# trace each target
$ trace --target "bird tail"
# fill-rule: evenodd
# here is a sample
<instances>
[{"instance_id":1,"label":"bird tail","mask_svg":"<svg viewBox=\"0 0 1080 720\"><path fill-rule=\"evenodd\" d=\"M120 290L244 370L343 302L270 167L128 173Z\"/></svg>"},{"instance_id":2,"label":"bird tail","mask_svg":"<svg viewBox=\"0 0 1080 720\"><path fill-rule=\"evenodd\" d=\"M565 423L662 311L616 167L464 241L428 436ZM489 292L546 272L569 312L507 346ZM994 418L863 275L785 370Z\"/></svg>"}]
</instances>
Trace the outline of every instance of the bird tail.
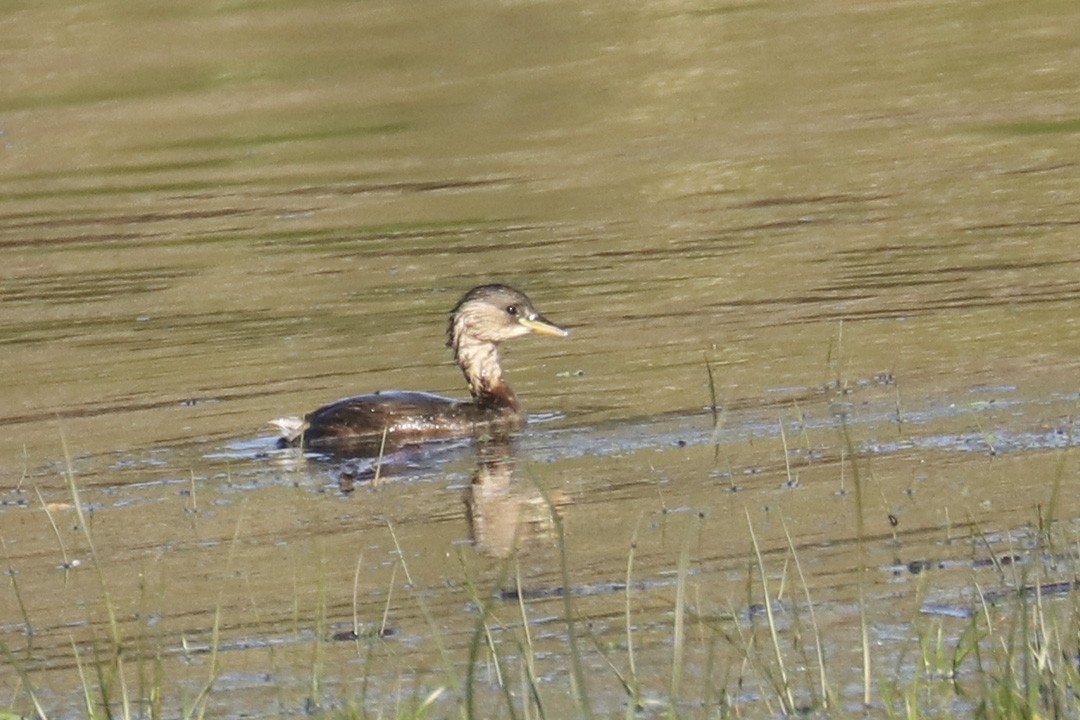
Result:
<instances>
[{"instance_id":1,"label":"bird tail","mask_svg":"<svg viewBox=\"0 0 1080 720\"><path fill-rule=\"evenodd\" d=\"M282 439L288 443L293 443L300 439L303 433L307 428L307 424L302 418L292 416L288 417L282 417L269 421L269 424L275 427L281 435Z\"/></svg>"}]
</instances>

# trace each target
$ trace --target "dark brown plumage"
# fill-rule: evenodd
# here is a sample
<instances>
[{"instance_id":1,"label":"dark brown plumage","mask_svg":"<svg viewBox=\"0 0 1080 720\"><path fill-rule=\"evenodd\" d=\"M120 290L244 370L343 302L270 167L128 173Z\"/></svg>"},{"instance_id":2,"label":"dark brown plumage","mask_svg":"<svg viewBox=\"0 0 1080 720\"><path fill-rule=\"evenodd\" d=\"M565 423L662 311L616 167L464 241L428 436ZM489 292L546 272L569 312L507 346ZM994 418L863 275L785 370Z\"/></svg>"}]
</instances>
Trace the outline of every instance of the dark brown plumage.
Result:
<instances>
[{"instance_id":1,"label":"dark brown plumage","mask_svg":"<svg viewBox=\"0 0 1080 720\"><path fill-rule=\"evenodd\" d=\"M523 426L526 419L524 408L503 377L497 347L500 342L533 333L564 337L567 331L542 317L525 294L509 286L495 284L475 287L464 295L451 312L447 335L447 343L464 375L472 396L470 400L458 400L427 392L385 391L345 398L316 409L303 419L285 418L273 421L289 444L302 440L304 447L353 456L371 456L412 443L485 433L494 434L513 432Z\"/></svg>"}]
</instances>

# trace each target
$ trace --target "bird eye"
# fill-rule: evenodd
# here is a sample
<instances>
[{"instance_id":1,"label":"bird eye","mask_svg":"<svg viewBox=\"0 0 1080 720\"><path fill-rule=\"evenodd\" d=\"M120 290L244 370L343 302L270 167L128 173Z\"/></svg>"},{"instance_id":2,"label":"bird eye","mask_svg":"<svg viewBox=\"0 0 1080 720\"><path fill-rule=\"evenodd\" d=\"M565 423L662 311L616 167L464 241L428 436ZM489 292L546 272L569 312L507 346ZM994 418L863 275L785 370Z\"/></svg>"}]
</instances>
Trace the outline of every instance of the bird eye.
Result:
<instances>
[{"instance_id":1,"label":"bird eye","mask_svg":"<svg viewBox=\"0 0 1080 720\"><path fill-rule=\"evenodd\" d=\"M519 308L515 305L510 305L506 307L506 311L510 316L515 317L519 314Z\"/></svg>"}]
</instances>

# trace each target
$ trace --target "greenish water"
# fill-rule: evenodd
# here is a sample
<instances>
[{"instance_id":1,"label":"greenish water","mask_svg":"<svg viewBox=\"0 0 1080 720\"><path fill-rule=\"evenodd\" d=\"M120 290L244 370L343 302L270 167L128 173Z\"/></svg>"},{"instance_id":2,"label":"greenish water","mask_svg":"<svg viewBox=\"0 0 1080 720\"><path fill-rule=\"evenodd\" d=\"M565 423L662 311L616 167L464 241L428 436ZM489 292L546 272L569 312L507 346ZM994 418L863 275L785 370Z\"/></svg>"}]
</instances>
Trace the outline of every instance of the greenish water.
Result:
<instances>
[{"instance_id":1,"label":"greenish water","mask_svg":"<svg viewBox=\"0 0 1080 720\"><path fill-rule=\"evenodd\" d=\"M353 699L391 714L397 689L420 699L447 681L437 643L463 668L477 618L466 581L490 593L521 522L521 583L539 590L563 585L548 497L559 508L574 586L621 582L636 532L634 611L639 672L659 689L671 678L674 573L685 543L699 640L688 653L684 700L725 685L742 656L713 639L747 621L747 516L780 574L787 526L799 548L839 689L859 679L857 589L850 447L870 488L866 503L870 622L885 658L899 656L924 599L966 608L971 580L995 587L1023 581L990 573L972 560L1020 549L1057 482L1075 481L1080 327L1080 175L1074 2L590 4L567 2L116 3L9 3L0 13L0 348L5 376L0 388L0 533L26 609L0 623L0 637L58 716L80 706L73 641L87 658L108 633L100 587L71 512L61 439L66 441L133 668L160 656L166 716L192 704L208 675L215 616L222 648L209 714L275 716ZM266 421L352 393L394 388L464 394L442 342L446 312L466 288L494 280L522 287L550 319L573 329L567 341L528 339L508 348L509 380L537 419L498 463L466 446L407 460L386 484L341 492L342 468L277 454ZM546 689L564 697L569 675L561 599L540 596L528 603ZM621 649L626 592L590 592L577 607L600 646ZM585 659L598 709L622 712L622 687L592 648ZM355 615L369 627L386 615L395 633L369 649L331 640ZM516 659L515 603L504 604L495 645ZM765 714L769 692L751 681L737 697L746 713ZM1076 493L1058 494L1055 517L1076 535ZM896 570L929 558L947 568L928 579ZM20 712L28 705L9 661L1 669ZM484 675L484 702L495 707L503 693ZM567 696L548 705L553 717L577 710ZM84 566L63 572L61 546Z\"/></svg>"}]
</instances>

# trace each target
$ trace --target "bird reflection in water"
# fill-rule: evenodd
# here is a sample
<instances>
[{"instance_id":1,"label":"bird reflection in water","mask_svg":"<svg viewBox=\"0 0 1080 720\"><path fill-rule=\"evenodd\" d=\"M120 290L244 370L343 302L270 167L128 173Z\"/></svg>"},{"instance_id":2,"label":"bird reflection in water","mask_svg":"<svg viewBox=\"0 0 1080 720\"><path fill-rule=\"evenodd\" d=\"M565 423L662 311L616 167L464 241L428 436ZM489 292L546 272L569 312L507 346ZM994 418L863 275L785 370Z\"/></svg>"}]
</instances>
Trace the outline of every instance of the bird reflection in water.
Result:
<instances>
[{"instance_id":1,"label":"bird reflection in water","mask_svg":"<svg viewBox=\"0 0 1080 720\"><path fill-rule=\"evenodd\" d=\"M498 558L505 558L527 549L528 544L553 538L555 534L555 513L559 513L574 501L563 489L541 490L534 482L514 476L515 461L507 443L490 443L478 446L479 458L471 483L465 492L466 515L475 548L482 554Z\"/></svg>"},{"instance_id":2,"label":"bird reflection in water","mask_svg":"<svg viewBox=\"0 0 1080 720\"><path fill-rule=\"evenodd\" d=\"M475 443L476 465L469 485L464 489L463 502L471 540L479 553L490 557L505 558L528 549L529 544L553 539L555 533L555 514L574 502L572 496L560 488L543 490L528 478L517 477L515 458L508 438ZM406 468L399 452L388 466L378 467L369 462L349 461L340 463L331 471L340 492L347 495L360 487L374 488L382 482L400 477L418 468L413 464ZM430 462L430 454L424 457Z\"/></svg>"}]
</instances>

